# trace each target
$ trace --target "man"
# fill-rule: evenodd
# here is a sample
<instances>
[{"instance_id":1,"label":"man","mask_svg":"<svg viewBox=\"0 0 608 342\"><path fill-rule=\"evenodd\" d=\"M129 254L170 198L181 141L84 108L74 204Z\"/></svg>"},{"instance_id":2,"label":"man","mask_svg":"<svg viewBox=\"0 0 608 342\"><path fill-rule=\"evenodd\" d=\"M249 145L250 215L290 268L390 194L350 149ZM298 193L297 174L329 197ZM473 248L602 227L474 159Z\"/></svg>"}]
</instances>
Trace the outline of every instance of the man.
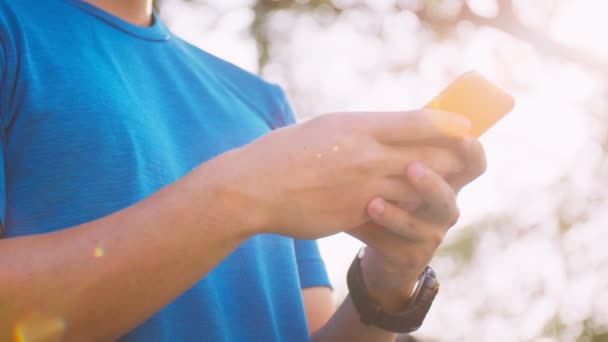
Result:
<instances>
[{"instance_id":1,"label":"man","mask_svg":"<svg viewBox=\"0 0 608 342\"><path fill-rule=\"evenodd\" d=\"M187 44L167 31L151 10L151 0L0 0L0 120L2 124L1 215L3 238L0 242L0 339L88 341L99 340L152 341L390 341L416 323L397 315L411 307L412 290L436 249L457 216L455 192L484 171L484 155L479 143L465 136L470 123L451 113L415 111L396 113L334 113L297 125L280 89ZM348 297L334 313L328 280L314 239L345 231L368 244L365 254L354 262L352 288L365 289ZM412 295L429 306L433 289L417 287L426 296ZM372 317L363 312L365 305L383 309ZM396 318L392 325L378 321L378 314Z\"/></svg>"}]
</instances>

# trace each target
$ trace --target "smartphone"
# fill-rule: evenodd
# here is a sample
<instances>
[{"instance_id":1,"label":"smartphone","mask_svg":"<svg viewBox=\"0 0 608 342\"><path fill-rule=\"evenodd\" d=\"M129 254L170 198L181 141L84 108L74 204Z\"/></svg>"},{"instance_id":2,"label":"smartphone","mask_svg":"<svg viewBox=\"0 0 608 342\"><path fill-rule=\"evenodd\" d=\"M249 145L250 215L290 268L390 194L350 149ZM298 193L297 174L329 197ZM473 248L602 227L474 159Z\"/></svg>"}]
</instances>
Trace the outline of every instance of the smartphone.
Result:
<instances>
[{"instance_id":1,"label":"smartphone","mask_svg":"<svg viewBox=\"0 0 608 342\"><path fill-rule=\"evenodd\" d=\"M472 125L470 134L478 138L514 108L515 101L513 97L493 83L488 80L479 73L474 71L469 71L460 76L449 85L438 95L425 106L425 108L434 109L456 113L464 116L470 120Z\"/></svg>"}]
</instances>

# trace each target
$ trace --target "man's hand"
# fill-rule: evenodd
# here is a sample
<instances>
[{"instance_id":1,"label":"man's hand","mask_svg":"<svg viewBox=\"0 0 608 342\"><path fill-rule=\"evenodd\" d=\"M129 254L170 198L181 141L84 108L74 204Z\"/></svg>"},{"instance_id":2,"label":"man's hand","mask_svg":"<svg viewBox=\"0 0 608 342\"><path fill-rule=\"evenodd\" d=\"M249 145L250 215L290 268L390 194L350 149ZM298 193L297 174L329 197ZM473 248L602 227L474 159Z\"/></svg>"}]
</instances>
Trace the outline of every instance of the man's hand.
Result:
<instances>
[{"instance_id":1,"label":"man's hand","mask_svg":"<svg viewBox=\"0 0 608 342\"><path fill-rule=\"evenodd\" d=\"M465 168L461 158L443 146L466 134L470 127L469 121L453 113L423 110L421 111L382 113L341 113L325 115L307 122L274 131L237 151L233 156L239 160L231 165L243 165L243 169L234 169L225 173L227 188L224 200L234 202L236 198L255 207L259 217L251 217L252 225L261 225L265 232L276 233L303 239L319 238L352 228L369 221L366 208L370 198L379 197L396 204L418 196L403 175L409 164L414 161L420 161L442 175Z\"/></svg>"},{"instance_id":2,"label":"man's hand","mask_svg":"<svg viewBox=\"0 0 608 342\"><path fill-rule=\"evenodd\" d=\"M372 199L366 210L373 221L348 232L368 245L362 264L365 280L371 296L377 300L385 309L397 311L403 307L410 295L416 281L423 270L427 266L448 230L458 220L459 212L456 202L456 195L462 187L483 173L486 167L483 149L478 142L467 138L465 142L467 151L464 170L447 176L445 180L430 168L419 162L415 162L409 165L405 176L418 194L418 202L411 203L405 208L390 203L379 197Z\"/></svg>"}]
</instances>

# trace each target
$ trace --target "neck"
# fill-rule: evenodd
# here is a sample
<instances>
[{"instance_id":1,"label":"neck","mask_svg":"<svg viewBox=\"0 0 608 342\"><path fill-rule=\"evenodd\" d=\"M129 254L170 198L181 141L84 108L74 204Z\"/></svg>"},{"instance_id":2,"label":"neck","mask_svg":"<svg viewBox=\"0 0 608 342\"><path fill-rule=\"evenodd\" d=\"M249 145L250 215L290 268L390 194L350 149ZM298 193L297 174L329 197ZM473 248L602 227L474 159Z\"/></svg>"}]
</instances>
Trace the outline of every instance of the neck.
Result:
<instances>
[{"instance_id":1,"label":"neck","mask_svg":"<svg viewBox=\"0 0 608 342\"><path fill-rule=\"evenodd\" d=\"M118 1L114 0L84 0L87 2L126 21L138 26L148 26L152 25L152 0L122 0Z\"/></svg>"}]
</instances>

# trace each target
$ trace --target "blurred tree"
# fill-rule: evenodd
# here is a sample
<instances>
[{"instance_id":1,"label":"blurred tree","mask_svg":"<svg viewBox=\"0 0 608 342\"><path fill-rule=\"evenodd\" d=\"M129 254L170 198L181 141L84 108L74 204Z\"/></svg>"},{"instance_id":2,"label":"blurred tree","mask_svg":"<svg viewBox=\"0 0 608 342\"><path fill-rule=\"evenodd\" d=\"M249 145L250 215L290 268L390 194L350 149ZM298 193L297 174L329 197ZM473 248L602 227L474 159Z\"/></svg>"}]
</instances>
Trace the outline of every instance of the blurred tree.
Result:
<instances>
[{"instance_id":1,"label":"blurred tree","mask_svg":"<svg viewBox=\"0 0 608 342\"><path fill-rule=\"evenodd\" d=\"M543 27L527 25L522 19L521 13L534 6L523 1L509 0L486 0L485 6L479 6L480 1L454 0L411 0L407 1L392 1L393 11L408 11L416 15L419 20L437 33L448 35L464 22L483 27L490 27L504 32L529 43L543 53L554 56L558 56L589 67L608 75L608 63L594 55L560 43L553 39ZM269 60L268 50L271 43L270 34L267 28L268 18L278 11L303 12L315 12L322 11L336 16L347 10L376 11L371 1L359 0L350 1L314 0L259 0L250 2L255 14L255 18L250 27L251 33L259 45L259 64L261 70ZM550 0L550 6L546 6L543 21L548 21L553 14L556 8L568 1ZM186 2L194 2L213 7L213 1L205 0L179 0ZM490 13L480 13L479 7L491 7ZM154 0L154 5L158 10L160 3L164 0Z\"/></svg>"}]
</instances>

